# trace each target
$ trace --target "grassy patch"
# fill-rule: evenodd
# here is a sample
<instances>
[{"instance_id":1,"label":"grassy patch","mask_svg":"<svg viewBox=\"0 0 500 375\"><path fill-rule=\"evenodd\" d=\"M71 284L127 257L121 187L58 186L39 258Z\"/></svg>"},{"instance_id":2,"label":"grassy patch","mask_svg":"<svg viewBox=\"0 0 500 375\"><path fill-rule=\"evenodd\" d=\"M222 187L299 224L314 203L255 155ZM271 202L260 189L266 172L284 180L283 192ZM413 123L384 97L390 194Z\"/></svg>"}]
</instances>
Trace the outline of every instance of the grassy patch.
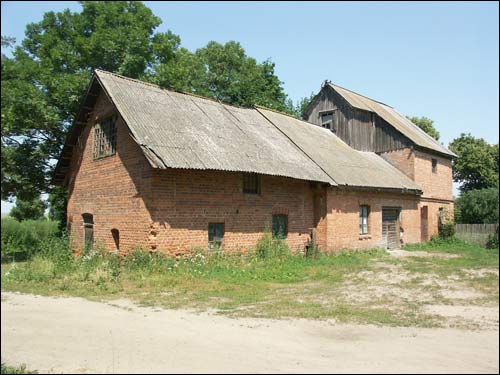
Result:
<instances>
[{"instance_id":1,"label":"grassy patch","mask_svg":"<svg viewBox=\"0 0 500 375\"><path fill-rule=\"evenodd\" d=\"M28 370L24 364L19 366L9 366L2 362L1 365L1 374L36 374L39 372L35 371L32 371Z\"/></svg>"},{"instance_id":2,"label":"grassy patch","mask_svg":"<svg viewBox=\"0 0 500 375\"><path fill-rule=\"evenodd\" d=\"M196 252L191 256L178 260L138 250L121 259L111 254L95 250L75 259L66 244L61 240L46 244L29 262L2 264L2 290L17 291L46 295L78 296L94 300L112 300L118 298L128 298L142 305L212 311L236 317L295 318L334 319L341 322L369 323L381 325L434 327L442 324L444 319L425 313L424 305L456 302L441 294L444 288L470 288L482 294L474 303L489 303L498 299L498 251L487 250L460 243L435 243L406 247L411 250L427 251L431 256L421 257L394 258L382 250L317 254L314 258L291 254L284 242L265 237L254 251L246 255ZM443 253L454 255L450 257L433 256Z\"/></svg>"}]
</instances>

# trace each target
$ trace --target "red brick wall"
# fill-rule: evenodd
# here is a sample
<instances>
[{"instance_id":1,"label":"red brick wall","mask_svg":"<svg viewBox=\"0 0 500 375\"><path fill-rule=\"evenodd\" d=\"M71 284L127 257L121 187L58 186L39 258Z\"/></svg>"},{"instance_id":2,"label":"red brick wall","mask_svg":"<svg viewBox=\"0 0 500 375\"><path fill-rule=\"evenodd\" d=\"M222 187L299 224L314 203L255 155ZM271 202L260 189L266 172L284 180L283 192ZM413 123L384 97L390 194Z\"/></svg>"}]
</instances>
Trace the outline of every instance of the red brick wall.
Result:
<instances>
[{"instance_id":1,"label":"red brick wall","mask_svg":"<svg viewBox=\"0 0 500 375\"><path fill-rule=\"evenodd\" d=\"M131 138L127 128L120 118L117 122L117 141L116 154L99 160L93 160L92 148L94 131L93 126L97 118L113 113L114 108L103 94L98 98L95 107L73 153L71 164L71 171L68 175L69 193L67 217L71 227L70 234L74 248L78 251L83 247L83 226L82 213L89 213L93 215L94 223L94 236L96 243L100 243L110 250L115 250L115 245L111 231L114 227L120 231L120 251L127 251L137 245L147 246L147 237L151 218L140 195L150 188L150 180L151 168L137 145Z\"/></svg>"},{"instance_id":2,"label":"red brick wall","mask_svg":"<svg viewBox=\"0 0 500 375\"><path fill-rule=\"evenodd\" d=\"M349 248L356 249L363 249L380 247L382 243L382 207L401 207L400 223L404 231L403 239L405 243L413 243L420 242L420 219L418 205L418 197L409 195L395 195L361 192L343 192L333 189L329 189L327 199L327 215L328 227L327 231L328 251L332 251ZM369 228L369 235L359 235L359 205L369 205L370 211L368 222Z\"/></svg>"},{"instance_id":3,"label":"red brick wall","mask_svg":"<svg viewBox=\"0 0 500 375\"><path fill-rule=\"evenodd\" d=\"M395 167L401 171L413 180L415 177L415 154L412 148L404 148L404 149L387 152L381 153L380 156Z\"/></svg>"},{"instance_id":4,"label":"red brick wall","mask_svg":"<svg viewBox=\"0 0 500 375\"><path fill-rule=\"evenodd\" d=\"M210 222L225 224L224 248L228 250L244 250L255 245L262 236L264 231L271 229L272 214L288 214L288 232L287 243L294 250L303 249L309 238L313 224L313 194L309 182L273 176L261 176L261 195L242 194L243 184L242 174L233 172L188 170L154 170L153 195L145 199L146 204L150 210L155 231L150 238L150 246L163 252L172 253L179 253L187 251L195 247L206 248L208 243L208 226Z\"/></svg>"},{"instance_id":5,"label":"red brick wall","mask_svg":"<svg viewBox=\"0 0 500 375\"><path fill-rule=\"evenodd\" d=\"M419 151L415 151L415 181L423 188L423 197L446 200L453 200L452 181L452 172L451 159L446 158L426 153ZM435 174L432 170L432 159L437 159L437 171Z\"/></svg>"}]
</instances>

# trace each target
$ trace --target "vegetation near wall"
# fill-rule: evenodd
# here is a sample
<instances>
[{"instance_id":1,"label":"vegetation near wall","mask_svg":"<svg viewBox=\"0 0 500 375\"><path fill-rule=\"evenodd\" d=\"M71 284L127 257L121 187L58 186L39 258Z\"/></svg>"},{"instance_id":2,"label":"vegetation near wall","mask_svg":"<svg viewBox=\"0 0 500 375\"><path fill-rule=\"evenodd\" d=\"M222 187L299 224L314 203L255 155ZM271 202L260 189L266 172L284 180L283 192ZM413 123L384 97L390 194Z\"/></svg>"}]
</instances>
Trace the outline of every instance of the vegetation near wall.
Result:
<instances>
[{"instance_id":1,"label":"vegetation near wall","mask_svg":"<svg viewBox=\"0 0 500 375\"><path fill-rule=\"evenodd\" d=\"M20 222L10 217L2 217L1 222L1 257L2 261L9 260L21 260L26 259L33 255L40 250L41 243L55 237L59 234L57 222L49 220L25 220Z\"/></svg>"}]
</instances>

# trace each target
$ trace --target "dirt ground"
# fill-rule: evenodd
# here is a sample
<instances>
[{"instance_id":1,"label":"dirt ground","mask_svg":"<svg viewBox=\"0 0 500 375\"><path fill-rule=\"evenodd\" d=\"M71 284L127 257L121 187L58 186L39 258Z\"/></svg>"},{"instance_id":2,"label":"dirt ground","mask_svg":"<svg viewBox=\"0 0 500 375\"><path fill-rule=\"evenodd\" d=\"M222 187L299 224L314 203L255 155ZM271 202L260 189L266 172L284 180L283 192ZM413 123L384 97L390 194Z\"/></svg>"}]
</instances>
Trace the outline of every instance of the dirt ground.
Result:
<instances>
[{"instance_id":1,"label":"dirt ground","mask_svg":"<svg viewBox=\"0 0 500 375\"><path fill-rule=\"evenodd\" d=\"M135 306L127 300L99 303L77 298L57 298L2 292L1 313L1 348L2 361L10 365L26 364L29 368L43 372L62 373L304 373L499 373L499 352L498 307L488 313L497 322L477 330L378 327L367 325L341 325L331 321L291 320L235 319L208 313L196 313L185 310L165 310ZM463 310L465 314L477 315L476 311Z\"/></svg>"}]
</instances>

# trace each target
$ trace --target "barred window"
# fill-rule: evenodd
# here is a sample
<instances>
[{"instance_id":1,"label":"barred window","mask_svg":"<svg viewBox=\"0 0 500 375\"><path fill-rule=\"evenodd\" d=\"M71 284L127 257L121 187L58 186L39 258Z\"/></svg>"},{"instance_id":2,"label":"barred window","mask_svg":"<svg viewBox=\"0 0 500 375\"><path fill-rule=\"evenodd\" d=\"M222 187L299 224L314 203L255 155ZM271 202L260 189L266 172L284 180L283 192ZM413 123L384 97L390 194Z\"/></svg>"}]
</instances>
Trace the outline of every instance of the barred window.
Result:
<instances>
[{"instance_id":1,"label":"barred window","mask_svg":"<svg viewBox=\"0 0 500 375\"><path fill-rule=\"evenodd\" d=\"M362 234L367 234L369 233L368 222L369 210L369 206L365 205L361 205L359 208L359 233Z\"/></svg>"},{"instance_id":2,"label":"barred window","mask_svg":"<svg viewBox=\"0 0 500 375\"><path fill-rule=\"evenodd\" d=\"M260 194L261 189L260 188L260 177L258 174L254 173L244 173L243 176L243 193L248 194Z\"/></svg>"},{"instance_id":3,"label":"barred window","mask_svg":"<svg viewBox=\"0 0 500 375\"><path fill-rule=\"evenodd\" d=\"M272 233L273 237L282 238L286 238L288 233L288 216L283 214L276 214L272 216Z\"/></svg>"},{"instance_id":4,"label":"barred window","mask_svg":"<svg viewBox=\"0 0 500 375\"><path fill-rule=\"evenodd\" d=\"M114 155L116 151L116 117L112 116L104 119L95 125L94 130L94 144L93 155L94 159L103 158L109 156Z\"/></svg>"}]
</instances>

